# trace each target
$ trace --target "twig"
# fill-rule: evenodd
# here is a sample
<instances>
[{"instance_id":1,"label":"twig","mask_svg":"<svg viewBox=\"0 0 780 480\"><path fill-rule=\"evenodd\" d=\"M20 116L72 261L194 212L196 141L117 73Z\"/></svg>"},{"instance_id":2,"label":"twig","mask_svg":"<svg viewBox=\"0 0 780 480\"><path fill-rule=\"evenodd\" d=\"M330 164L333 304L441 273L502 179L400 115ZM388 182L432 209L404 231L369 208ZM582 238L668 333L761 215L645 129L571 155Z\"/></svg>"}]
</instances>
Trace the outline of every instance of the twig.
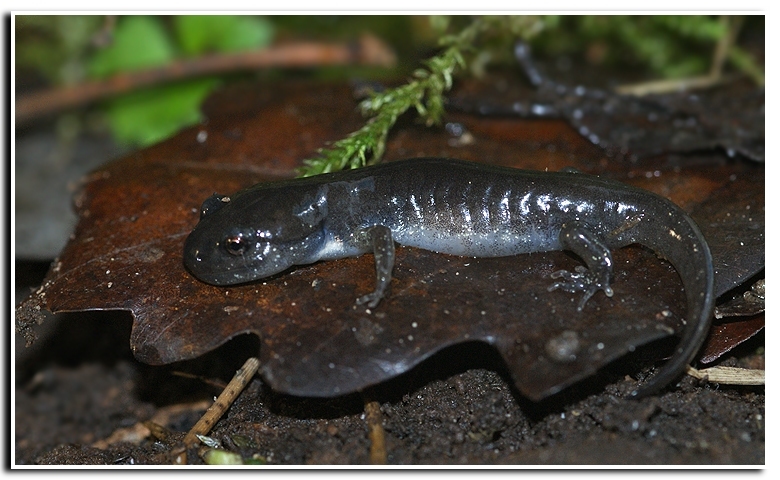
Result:
<instances>
[{"instance_id":1,"label":"twig","mask_svg":"<svg viewBox=\"0 0 780 480\"><path fill-rule=\"evenodd\" d=\"M642 96L652 94L662 94L709 88L732 79L734 76L725 76L708 74L703 76L690 77L677 79L669 79L648 81L636 84L622 85L615 88L615 92L622 95Z\"/></svg>"},{"instance_id":2,"label":"twig","mask_svg":"<svg viewBox=\"0 0 780 480\"><path fill-rule=\"evenodd\" d=\"M688 366L687 373L695 378L709 382L731 385L765 385L765 370L737 368L733 367L717 366L709 368L698 370Z\"/></svg>"},{"instance_id":3,"label":"twig","mask_svg":"<svg viewBox=\"0 0 780 480\"><path fill-rule=\"evenodd\" d=\"M259 360L254 357L250 357L236 373L233 378L225 388L214 403L205 413L186 435L183 440L184 449L175 456L177 464L186 464L186 449L199 443L198 435L206 435L232 404L237 397L250 381L257 371L259 367Z\"/></svg>"},{"instance_id":4,"label":"twig","mask_svg":"<svg viewBox=\"0 0 780 480\"><path fill-rule=\"evenodd\" d=\"M68 87L51 89L26 95L16 100L15 120L19 124L65 109L87 105L99 100L154 85L201 76L272 67L283 68L296 68L329 65L347 65L351 64L389 66L395 65L396 57L388 46L375 37L364 34L355 45L300 42L277 45L262 49L231 54L209 55L197 58L177 60L161 67L120 74L105 80L88 82Z\"/></svg>"},{"instance_id":5,"label":"twig","mask_svg":"<svg viewBox=\"0 0 780 480\"><path fill-rule=\"evenodd\" d=\"M366 401L364 407L366 414L366 419L368 426L368 435L370 443L370 450L369 452L371 464L378 465L383 465L387 463L387 454L385 442L385 435L382 421L382 417L379 403L376 401Z\"/></svg>"}]
</instances>

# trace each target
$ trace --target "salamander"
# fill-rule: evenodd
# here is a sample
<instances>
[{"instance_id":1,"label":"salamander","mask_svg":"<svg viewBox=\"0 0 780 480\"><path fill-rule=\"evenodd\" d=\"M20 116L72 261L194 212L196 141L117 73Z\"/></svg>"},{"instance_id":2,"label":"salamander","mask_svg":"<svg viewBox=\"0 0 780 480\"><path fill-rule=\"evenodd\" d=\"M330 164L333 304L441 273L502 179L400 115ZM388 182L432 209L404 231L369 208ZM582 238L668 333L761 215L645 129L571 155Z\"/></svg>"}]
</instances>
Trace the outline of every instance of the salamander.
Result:
<instances>
[{"instance_id":1,"label":"salamander","mask_svg":"<svg viewBox=\"0 0 780 480\"><path fill-rule=\"evenodd\" d=\"M278 274L294 266L374 252L376 272L375 290L360 297L355 302L374 308L388 292L395 258L395 243L448 254L476 257L508 256L526 253L565 250L575 253L585 263L572 271L555 271L550 289L582 294L577 309L584 309L589 298L600 290L611 297L612 250L634 243L644 245L671 263L682 280L687 302L685 325L680 344L659 373L630 395L640 397L656 392L680 375L698 351L709 329L714 303L712 258L706 241L694 221L676 204L651 192L580 172L536 172L442 158L419 158L310 177L262 183L228 196L213 194L201 207L201 219L185 241L183 263L195 277L209 284L223 286L244 283Z\"/></svg>"}]
</instances>

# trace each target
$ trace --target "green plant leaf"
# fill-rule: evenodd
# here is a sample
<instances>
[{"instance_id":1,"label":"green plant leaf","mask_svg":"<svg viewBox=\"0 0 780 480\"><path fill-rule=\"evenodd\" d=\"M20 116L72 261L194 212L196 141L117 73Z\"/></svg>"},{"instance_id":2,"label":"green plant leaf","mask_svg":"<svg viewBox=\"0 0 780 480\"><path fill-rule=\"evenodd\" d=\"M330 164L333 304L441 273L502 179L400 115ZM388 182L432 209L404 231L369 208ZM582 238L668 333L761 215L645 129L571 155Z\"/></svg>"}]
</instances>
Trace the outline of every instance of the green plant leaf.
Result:
<instances>
[{"instance_id":1,"label":"green plant leaf","mask_svg":"<svg viewBox=\"0 0 780 480\"><path fill-rule=\"evenodd\" d=\"M192 81L140 91L128 94L111 101L106 106L106 112L116 138L119 142L140 146L146 146L162 140L175 133L184 126L198 122L201 118L199 107L205 97L218 81L214 79L199 79Z\"/></svg>"},{"instance_id":2,"label":"green plant leaf","mask_svg":"<svg viewBox=\"0 0 780 480\"><path fill-rule=\"evenodd\" d=\"M198 55L210 51L230 52L266 46L271 42L274 32L273 25L267 20L261 17L224 15L185 15L174 17L172 23L183 52L188 55Z\"/></svg>"},{"instance_id":3,"label":"green plant leaf","mask_svg":"<svg viewBox=\"0 0 780 480\"><path fill-rule=\"evenodd\" d=\"M174 58L174 49L159 18L146 16L128 16L120 19L114 34L113 43L105 49L98 52L89 63L88 71L93 77L103 78L121 72L148 68L165 64Z\"/></svg>"}]
</instances>

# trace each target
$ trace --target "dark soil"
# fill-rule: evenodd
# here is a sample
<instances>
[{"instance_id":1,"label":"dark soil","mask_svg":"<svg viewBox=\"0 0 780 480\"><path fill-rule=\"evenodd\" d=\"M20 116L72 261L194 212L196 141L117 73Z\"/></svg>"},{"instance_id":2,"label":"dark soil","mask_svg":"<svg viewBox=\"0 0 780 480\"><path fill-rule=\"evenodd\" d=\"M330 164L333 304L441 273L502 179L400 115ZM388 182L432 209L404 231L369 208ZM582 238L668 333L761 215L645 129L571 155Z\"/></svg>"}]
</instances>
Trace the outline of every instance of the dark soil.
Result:
<instances>
[{"instance_id":1,"label":"dark soil","mask_svg":"<svg viewBox=\"0 0 780 480\"><path fill-rule=\"evenodd\" d=\"M719 387L686 377L660 395L636 401L624 398L638 380L650 374L641 351L616 362L596 376L538 404L529 401L513 388L500 357L488 346L474 343L447 349L411 372L363 393L330 399L299 398L275 394L257 377L210 433L225 449L266 464L369 464L371 443L364 401L377 400L381 406L388 464L720 464L763 465L765 461L765 399L763 387ZM204 412L206 403L222 390L212 382L226 383L247 357L255 355L260 344L254 336L242 336L200 359L163 367L151 367L135 361L128 346L131 318L122 312L64 314L50 318L40 327L40 340L27 350L17 338L15 400L15 464L81 464L122 465L170 463L176 444ZM763 369L763 333L737 349L724 363ZM165 422L152 436L138 424L156 416ZM203 458L193 451L187 462L203 465ZM118 434L141 429L145 438ZM34 264L20 264L17 269L34 270Z\"/></svg>"}]
</instances>

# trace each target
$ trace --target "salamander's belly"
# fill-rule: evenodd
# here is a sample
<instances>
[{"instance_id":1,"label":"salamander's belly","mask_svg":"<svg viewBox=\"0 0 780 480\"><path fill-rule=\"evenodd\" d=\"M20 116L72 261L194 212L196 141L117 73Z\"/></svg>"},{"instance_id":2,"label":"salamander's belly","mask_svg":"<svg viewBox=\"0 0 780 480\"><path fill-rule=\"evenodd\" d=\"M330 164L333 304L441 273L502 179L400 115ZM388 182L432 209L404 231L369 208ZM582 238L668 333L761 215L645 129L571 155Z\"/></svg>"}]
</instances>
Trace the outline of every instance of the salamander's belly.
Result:
<instances>
[{"instance_id":1,"label":"salamander's belly","mask_svg":"<svg viewBox=\"0 0 780 480\"><path fill-rule=\"evenodd\" d=\"M477 175L473 172L465 172L461 181L454 182L442 174L416 175L404 171L391 190L377 180L376 187L377 196L368 204L387 205L376 214L369 208L363 210L362 219L370 218L369 222L388 226L392 231L394 240L400 244L448 254L477 257L496 257L560 249L559 236L562 220L572 215L560 209L560 205L548 200L547 190L521 176ZM445 167L442 172L450 173Z\"/></svg>"},{"instance_id":2,"label":"salamander's belly","mask_svg":"<svg viewBox=\"0 0 780 480\"><path fill-rule=\"evenodd\" d=\"M558 231L551 227L543 229L530 228L518 229L498 228L491 230L476 231L468 228L460 228L456 225L440 228L429 226L406 225L400 228L393 229L393 237L399 244L447 254L476 257L493 257L508 256L526 253L557 250L561 249L558 237Z\"/></svg>"}]
</instances>

